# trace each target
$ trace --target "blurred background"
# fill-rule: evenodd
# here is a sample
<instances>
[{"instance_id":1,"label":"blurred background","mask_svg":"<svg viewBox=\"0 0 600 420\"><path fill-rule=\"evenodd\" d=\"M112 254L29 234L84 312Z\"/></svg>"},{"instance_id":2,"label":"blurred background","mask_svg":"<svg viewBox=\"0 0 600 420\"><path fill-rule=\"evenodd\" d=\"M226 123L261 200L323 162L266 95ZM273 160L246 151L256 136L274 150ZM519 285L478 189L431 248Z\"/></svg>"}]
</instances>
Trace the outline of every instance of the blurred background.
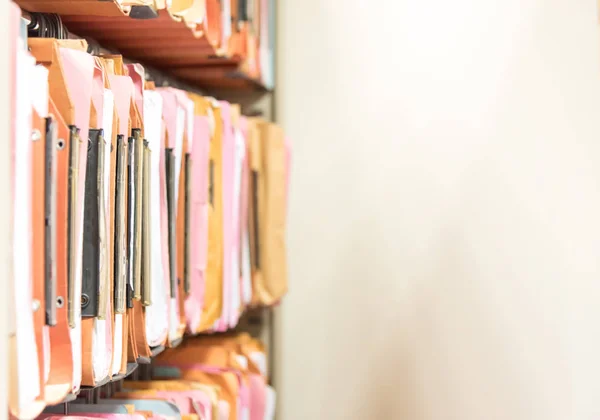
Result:
<instances>
[{"instance_id":1,"label":"blurred background","mask_svg":"<svg viewBox=\"0 0 600 420\"><path fill-rule=\"evenodd\" d=\"M290 291L277 313L275 386L278 390L279 420L319 419L328 420L382 419L431 420L583 420L600 418L600 219L600 84L598 16L596 0L472 0L442 1L279 0L277 15L276 119L284 126L294 146L289 235Z\"/></svg>"}]
</instances>

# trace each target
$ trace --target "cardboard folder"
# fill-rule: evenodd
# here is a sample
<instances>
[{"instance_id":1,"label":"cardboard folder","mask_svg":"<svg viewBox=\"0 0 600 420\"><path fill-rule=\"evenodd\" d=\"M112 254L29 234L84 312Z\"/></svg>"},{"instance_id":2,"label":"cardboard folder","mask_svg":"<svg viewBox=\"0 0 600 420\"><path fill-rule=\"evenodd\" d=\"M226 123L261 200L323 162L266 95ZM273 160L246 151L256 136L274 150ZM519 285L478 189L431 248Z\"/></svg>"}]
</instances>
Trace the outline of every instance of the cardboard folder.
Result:
<instances>
[{"instance_id":1,"label":"cardboard folder","mask_svg":"<svg viewBox=\"0 0 600 420\"><path fill-rule=\"evenodd\" d=\"M223 247L222 262L223 266L222 285L222 308L221 313L213 328L217 331L225 331L229 325L229 319L233 309L231 306L231 297L233 293L233 276L232 267L234 234L233 229L233 181L234 175L235 141L233 129L231 107L229 103L222 101L220 103L220 116L222 121L221 178L222 204L221 210L222 214L222 233Z\"/></svg>"},{"instance_id":2,"label":"cardboard folder","mask_svg":"<svg viewBox=\"0 0 600 420\"><path fill-rule=\"evenodd\" d=\"M156 362L157 369L155 374L159 377L170 370L161 370L161 368L175 368L180 379L189 380L218 385L222 391L222 397L229 403L231 419L238 419L246 418L245 412L249 412L250 404L249 384L244 367L238 364L233 350L218 346L197 346L191 347L187 346L162 353Z\"/></svg>"},{"instance_id":3,"label":"cardboard folder","mask_svg":"<svg viewBox=\"0 0 600 420\"><path fill-rule=\"evenodd\" d=\"M84 274L83 293L95 293L95 299L89 299L88 306L82 308L84 318L82 322L83 370L83 384L93 386L108 379L112 375L113 365L113 353L115 338L113 331L115 327L113 315L113 278L111 269L113 236L111 238L110 209L110 185L113 175L112 155L118 152L113 146L114 139L113 132L115 126L115 107L113 91L109 89L108 73L103 60L95 57L94 82L92 89L92 102L88 154L86 184L85 220L86 226L84 237L84 257L83 266Z\"/></svg>"},{"instance_id":4,"label":"cardboard folder","mask_svg":"<svg viewBox=\"0 0 600 420\"><path fill-rule=\"evenodd\" d=\"M212 408L208 396L201 391L196 390L182 391L162 391L151 389L153 390L133 391L123 391L115 393L114 398L127 399L161 400L169 402L175 405L179 410L182 416L195 416L201 419L207 418L207 413L212 414Z\"/></svg>"},{"instance_id":5,"label":"cardboard folder","mask_svg":"<svg viewBox=\"0 0 600 420\"><path fill-rule=\"evenodd\" d=\"M72 333L74 368L74 388L78 388L82 378L82 341L81 300L83 249L83 225L87 155L92 89L95 63L94 58L85 52L86 46L76 42L59 41L59 51L62 63L69 96L73 100L74 110L74 122L79 130L78 159L79 164L77 178L75 228L76 234L74 246L74 263L72 263L75 294L71 300L73 310Z\"/></svg>"},{"instance_id":6,"label":"cardboard folder","mask_svg":"<svg viewBox=\"0 0 600 420\"><path fill-rule=\"evenodd\" d=\"M167 237L169 244L168 273L170 288L169 317L169 325L168 344L171 345L182 337L185 327L185 318L182 318L183 312L183 295L182 297L184 267L182 254L184 250L183 229L184 222L183 217L185 213L184 201L185 171L182 177L184 154L187 150L187 142L185 142L187 109L176 89L168 88L161 88L156 90L163 96L163 116L166 128L165 160L166 182L166 193L168 209Z\"/></svg>"},{"instance_id":7,"label":"cardboard folder","mask_svg":"<svg viewBox=\"0 0 600 420\"><path fill-rule=\"evenodd\" d=\"M220 388L215 386L192 381L166 380L152 380L150 381L126 381L124 384L124 389L129 398L146 398L157 399L166 398L172 402L174 398L183 398L183 402L188 404L184 410L188 412L193 410L197 412L200 411L201 418L212 420L218 418L218 404L220 393Z\"/></svg>"},{"instance_id":8,"label":"cardboard folder","mask_svg":"<svg viewBox=\"0 0 600 420\"><path fill-rule=\"evenodd\" d=\"M127 204L128 198L127 193L128 177L127 173L129 152L128 141L132 126L130 112L132 104L133 86L132 80L124 74L123 62L121 56L110 56L104 58L111 87L114 94L116 115L118 119L115 164L115 175L114 240L113 267L114 283L114 332L115 354L114 352L112 374L125 373L127 365L129 349L129 318L132 309L128 305L128 298L132 298L133 286L129 281L129 271L127 241Z\"/></svg>"},{"instance_id":9,"label":"cardboard folder","mask_svg":"<svg viewBox=\"0 0 600 420\"><path fill-rule=\"evenodd\" d=\"M253 305L268 304L272 300L269 296L265 296L263 275L262 271L263 255L262 257L261 236L263 227L260 216L265 198L265 192L263 170L263 162L261 136L260 126L266 124L263 120L253 118L249 118L248 123L249 180L248 195L248 225L250 245L250 252L252 267L252 301Z\"/></svg>"},{"instance_id":10,"label":"cardboard folder","mask_svg":"<svg viewBox=\"0 0 600 420\"><path fill-rule=\"evenodd\" d=\"M41 66L34 66L29 75L29 83L32 87L31 92L36 94L32 100L31 149L31 160L30 164L31 174L31 222L32 234L31 238L32 266L32 287L33 318L36 340L40 387L40 401L45 399L45 384L48 379L50 365L49 346L48 340L49 332L45 320L45 312L46 308L45 293L46 278L45 273L46 238L45 221L45 195L46 185L45 178L46 142L46 119L48 115L48 70Z\"/></svg>"},{"instance_id":11,"label":"cardboard folder","mask_svg":"<svg viewBox=\"0 0 600 420\"><path fill-rule=\"evenodd\" d=\"M44 351L38 347L36 337L36 316L33 301L34 265L31 239L34 229L31 207L32 189L32 96L29 90L29 79L33 74L36 62L25 49L25 45L14 30L12 40L15 49L14 58L15 103L11 114L15 122L11 147L13 151L12 172L13 179L12 188L13 217L12 246L12 260L13 277L11 281L13 292L10 301L14 301L14 327L9 344L10 364L9 381L10 385L9 406L11 413L17 417L28 416L36 416L43 408L43 403L38 399L44 395L40 384L43 380L43 360L41 370L39 353ZM12 15L19 15L16 11Z\"/></svg>"},{"instance_id":12,"label":"cardboard folder","mask_svg":"<svg viewBox=\"0 0 600 420\"><path fill-rule=\"evenodd\" d=\"M135 169L129 174L134 176L133 180L135 197L129 197L131 203L135 203L135 207L130 210L134 212L134 227L130 231L133 235L133 248L134 253L129 255L130 272L133 276L133 291L134 297L132 301L133 307L130 311L129 324L129 362L137 361L139 357L149 358L151 354L146 335L146 326L144 305L142 301L142 295L143 249L142 244L143 228L142 224L143 208L144 150L145 131L143 114L144 110L143 87L144 86L142 69L135 65L126 65L125 70L132 81L134 86L130 112L130 117L133 125L131 136L135 149L129 151L135 154ZM128 179L131 186L132 180Z\"/></svg>"},{"instance_id":13,"label":"cardboard folder","mask_svg":"<svg viewBox=\"0 0 600 420\"><path fill-rule=\"evenodd\" d=\"M232 123L233 145L232 198L232 226L231 233L232 237L231 256L231 277L232 285L230 297L231 301L230 308L230 315L228 321L228 328L233 328L238 324L239 318L245 307L242 277L243 263L241 259L242 254L241 250L242 244L242 213L241 209L243 192L242 189L244 172L243 169L246 158L246 143L243 132L241 129L242 122L241 113L239 105L231 105Z\"/></svg>"},{"instance_id":14,"label":"cardboard folder","mask_svg":"<svg viewBox=\"0 0 600 420\"><path fill-rule=\"evenodd\" d=\"M206 111L203 107L202 98L197 95L189 95L195 105L194 128L193 133L194 137L191 154L193 165L191 173L191 191L190 250L190 288L185 299L185 313L188 332L195 333L200 325L204 303L204 297L206 266L206 257L208 238L208 167L210 140L210 129Z\"/></svg>"},{"instance_id":15,"label":"cardboard folder","mask_svg":"<svg viewBox=\"0 0 600 420\"><path fill-rule=\"evenodd\" d=\"M253 303L261 305L272 305L279 301L287 291L287 269L285 231L287 201L287 180L288 174L286 166L288 161L283 130L276 125L257 119L251 119L249 129L251 177L250 182L250 216L251 250L253 266Z\"/></svg>"},{"instance_id":16,"label":"cardboard folder","mask_svg":"<svg viewBox=\"0 0 600 420\"><path fill-rule=\"evenodd\" d=\"M280 126L271 123L262 127L263 139L263 157L266 194L266 201L262 216L264 236L262 240L264 263L263 272L265 283L265 290L270 297L267 302L278 302L288 290L287 275L286 228L287 201L288 161L284 133Z\"/></svg>"},{"instance_id":17,"label":"cardboard folder","mask_svg":"<svg viewBox=\"0 0 600 420\"><path fill-rule=\"evenodd\" d=\"M145 129L151 155L149 172L150 192L150 226L152 233L149 254L152 276L151 299L152 305L146 308L146 335L150 346L156 346L165 344L167 337L169 325L168 310L169 299L168 295L169 283L165 275L165 268L163 258L163 234L161 224L163 208L161 204L161 190L166 187L160 183L165 180L161 175L161 156L164 155L162 120L162 96L154 90L146 90L144 97L144 109Z\"/></svg>"},{"instance_id":18,"label":"cardboard folder","mask_svg":"<svg viewBox=\"0 0 600 420\"><path fill-rule=\"evenodd\" d=\"M191 222L191 188L193 183L191 179L193 163L191 152L194 138L194 103L183 90L174 90L179 110L177 141L175 151L175 166L176 176L175 180L176 242L176 253L177 299L179 319L179 330L181 335L185 329L186 322L185 313L185 298L189 293L191 281Z\"/></svg>"},{"instance_id":19,"label":"cardboard folder","mask_svg":"<svg viewBox=\"0 0 600 420\"><path fill-rule=\"evenodd\" d=\"M88 148L80 140L81 131L87 131L90 114L90 100L86 89L79 89L78 83L85 83L88 76L90 86L93 67L84 59L80 62L72 57L80 52L69 47L81 45L65 43L61 46L58 41L50 39L30 39L29 46L38 63L46 67L48 71L48 80L53 116L57 123L58 139L56 200L57 222L56 226L57 238L56 264L57 282L57 306L66 308L70 339L65 338L65 326L61 315L57 313L57 328L52 328L49 334L51 350L51 358L54 362L63 361L69 353L64 351L64 343L72 344L71 365L73 370L72 387L77 390L80 382L81 360L80 324L78 320L78 314L81 285L81 277L77 270L81 254L80 241L82 231L83 205L83 188L80 181L85 178L85 169L77 164L85 163L85 152ZM71 374L63 371L61 381ZM76 112L76 104L86 104L87 106L79 106L80 110ZM78 92L71 95L72 89ZM50 398L54 401L58 396ZM64 289L65 281L68 286Z\"/></svg>"},{"instance_id":20,"label":"cardboard folder","mask_svg":"<svg viewBox=\"0 0 600 420\"><path fill-rule=\"evenodd\" d=\"M68 214L69 198L68 190L69 186L69 160L71 144L69 140L71 132L54 102L50 97L49 104L49 116L55 126L55 132L54 147L56 151L56 182L54 187L56 198L55 223L56 243L56 325L49 329L50 355L50 372L49 379L46 385L46 400L48 404L55 404L63 399L71 389L73 370L73 363L72 346L67 312L68 278L68 219L64 216Z\"/></svg>"},{"instance_id":21,"label":"cardboard folder","mask_svg":"<svg viewBox=\"0 0 600 420\"><path fill-rule=\"evenodd\" d=\"M239 224L240 234L239 238L240 244L240 252L239 259L242 303L246 307L252 302L252 283L251 272L250 249L249 222L250 184L250 164L248 124L248 120L244 117L240 117L238 125L243 140L244 156L242 163L241 176L240 205L240 217Z\"/></svg>"},{"instance_id":22,"label":"cardboard folder","mask_svg":"<svg viewBox=\"0 0 600 420\"><path fill-rule=\"evenodd\" d=\"M208 372L203 370L183 369L179 371L180 378L188 381L199 382L216 386L221 390L219 403L218 412L227 415L224 417L232 420L241 419L238 415L238 399L240 396L240 382L238 376L232 372L218 372L215 370ZM157 373L160 377L163 368L157 368ZM226 407L222 405L221 401L227 402Z\"/></svg>"},{"instance_id":23,"label":"cardboard folder","mask_svg":"<svg viewBox=\"0 0 600 420\"><path fill-rule=\"evenodd\" d=\"M206 109L208 114L211 131L211 140L209 152L209 173L208 196L209 207L208 214L208 248L205 287L205 295L202 320L198 330L203 331L210 330L221 315L223 306L223 217L222 182L222 160L223 126L220 105L215 101L207 101Z\"/></svg>"},{"instance_id":24,"label":"cardboard folder","mask_svg":"<svg viewBox=\"0 0 600 420\"><path fill-rule=\"evenodd\" d=\"M114 72L114 63L109 59L96 57L97 66L102 69L104 86L103 99L103 115L102 119L107 152L105 156L105 181L104 190L106 209L107 252L106 277L108 292L107 298L110 311L109 317L112 333L112 347L109 376L120 373L123 356L123 322L122 315L116 314L116 293L117 263L116 250L122 243L116 232L117 184L117 176L122 183L123 170L118 174L117 165L119 152L123 146L123 141L119 134L119 116L116 104L116 95L112 88L110 77ZM124 292L124 283L120 287L120 293ZM124 313L122 307L120 313Z\"/></svg>"},{"instance_id":25,"label":"cardboard folder","mask_svg":"<svg viewBox=\"0 0 600 420\"><path fill-rule=\"evenodd\" d=\"M195 356L187 356L182 353L180 357L184 366L189 357L193 357L200 364L204 363L223 368L240 368L247 382L249 397L248 404L249 416L251 420L264 418L267 408L268 398L266 360L266 352L263 345L258 340L254 339L247 334L230 334L207 337L201 337L197 339L191 339L185 346L197 350L190 350ZM226 351L219 350L220 347L232 352L233 361L218 357L226 355ZM216 352L211 353L210 347L217 348Z\"/></svg>"}]
</instances>

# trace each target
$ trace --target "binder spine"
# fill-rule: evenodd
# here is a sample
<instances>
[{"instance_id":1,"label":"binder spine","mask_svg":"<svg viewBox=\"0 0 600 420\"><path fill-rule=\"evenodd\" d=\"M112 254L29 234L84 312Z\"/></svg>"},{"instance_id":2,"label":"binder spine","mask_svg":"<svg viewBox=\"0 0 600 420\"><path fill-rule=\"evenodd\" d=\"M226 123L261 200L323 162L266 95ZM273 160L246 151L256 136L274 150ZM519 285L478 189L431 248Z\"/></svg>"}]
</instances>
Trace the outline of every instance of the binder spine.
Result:
<instances>
[{"instance_id":1,"label":"binder spine","mask_svg":"<svg viewBox=\"0 0 600 420\"><path fill-rule=\"evenodd\" d=\"M143 196L143 183L144 161L144 141L141 136L141 129L132 129L133 135L135 139L135 160L134 171L135 193L134 209L135 213L134 224L134 244L135 250L133 262L133 283L134 299L141 300L141 293L142 285L141 281L142 275L142 218Z\"/></svg>"},{"instance_id":2,"label":"binder spine","mask_svg":"<svg viewBox=\"0 0 600 420\"><path fill-rule=\"evenodd\" d=\"M98 163L100 154L99 150L103 141L102 129L90 129L89 132L85 187L84 223L83 242L83 249L81 311L82 317L97 317L99 313L100 275L100 244L99 185L98 181L100 173Z\"/></svg>"},{"instance_id":3,"label":"binder spine","mask_svg":"<svg viewBox=\"0 0 600 420\"><path fill-rule=\"evenodd\" d=\"M77 232L76 228L77 216L77 200L79 161L79 129L74 126L70 126L69 144L68 192L68 292L67 300L68 308L68 321L70 328L75 328L77 310L74 305L75 301L76 287L75 278L76 280L77 262L75 257L77 249Z\"/></svg>"},{"instance_id":4,"label":"binder spine","mask_svg":"<svg viewBox=\"0 0 600 420\"><path fill-rule=\"evenodd\" d=\"M116 196L115 203L114 258L114 275L115 283L114 288L115 292L114 301L115 312L119 314L125 313L126 307L127 258L126 239L127 228L126 217L126 209L125 194L127 186L126 182L127 170L127 145L123 135L118 135L117 140L116 173L116 179L115 192Z\"/></svg>"},{"instance_id":5,"label":"binder spine","mask_svg":"<svg viewBox=\"0 0 600 420\"><path fill-rule=\"evenodd\" d=\"M134 265L136 249L135 248L134 230L135 224L135 208L136 186L134 181L135 177L135 167L136 157L135 153L136 141L135 137L130 137L128 147L128 159L127 182L127 253L128 257L127 276L127 307L132 309L133 305L132 301L134 292Z\"/></svg>"},{"instance_id":6,"label":"binder spine","mask_svg":"<svg viewBox=\"0 0 600 420\"><path fill-rule=\"evenodd\" d=\"M45 215L45 230L44 234L45 246L44 260L45 270L45 323L49 326L55 326L57 323L57 273L56 269L57 259L56 212L57 207L56 196L57 169L56 162L56 138L57 134L56 129L56 124L52 118L46 118L45 171L45 195L44 199Z\"/></svg>"},{"instance_id":7,"label":"binder spine","mask_svg":"<svg viewBox=\"0 0 600 420\"><path fill-rule=\"evenodd\" d=\"M169 261L170 285L171 298L176 296L177 283L176 268L176 216L175 193L175 159L172 148L167 148L165 155L166 166L167 192L168 226Z\"/></svg>"},{"instance_id":8,"label":"binder spine","mask_svg":"<svg viewBox=\"0 0 600 420\"><path fill-rule=\"evenodd\" d=\"M185 224L184 233L184 291L186 295L189 295L191 290L191 243L191 206L192 198L191 183L192 161L190 153L186 153L184 162L185 166L185 203L184 226Z\"/></svg>"}]
</instances>

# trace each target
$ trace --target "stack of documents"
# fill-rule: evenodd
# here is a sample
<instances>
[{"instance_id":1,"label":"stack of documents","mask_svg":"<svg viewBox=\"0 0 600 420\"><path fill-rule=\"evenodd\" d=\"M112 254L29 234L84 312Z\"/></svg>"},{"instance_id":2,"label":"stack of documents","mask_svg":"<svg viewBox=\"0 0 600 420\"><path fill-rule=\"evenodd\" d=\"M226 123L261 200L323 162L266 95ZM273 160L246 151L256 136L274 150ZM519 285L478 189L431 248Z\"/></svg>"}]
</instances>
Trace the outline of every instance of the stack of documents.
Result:
<instances>
[{"instance_id":1,"label":"stack of documents","mask_svg":"<svg viewBox=\"0 0 600 420\"><path fill-rule=\"evenodd\" d=\"M10 270L10 413L19 418L33 419L48 405L55 405L84 386L98 386L127 373L128 364L150 359L156 346L176 347L185 337L181 350L164 353L165 364L178 354L190 363L212 366L213 360L196 360L185 351L207 342L190 338L195 335L226 331L236 326L245 307L275 305L287 291L285 234L290 148L280 126L241 115L239 106L170 87L158 87L146 79L144 66L125 63L121 55L90 56L86 41L23 37L19 8L11 4L12 24L8 29L11 48L10 74L12 90L10 152L12 157L10 211L12 220ZM244 335L210 342L220 348L244 356L246 347L260 350L260 346ZM221 398L232 414L238 412L231 399ZM239 367L217 364L218 372ZM250 372L249 363L239 372Z\"/></svg>"},{"instance_id":2,"label":"stack of documents","mask_svg":"<svg viewBox=\"0 0 600 420\"><path fill-rule=\"evenodd\" d=\"M180 77L206 83L235 72L267 89L272 89L274 82L273 66L274 30L274 0L80 0L17 0L18 4L29 12L58 13L69 30L80 36L91 37L106 46L114 48L129 57L140 60L157 67L177 69L175 73ZM227 59L222 66L216 66L215 56Z\"/></svg>"},{"instance_id":3,"label":"stack of documents","mask_svg":"<svg viewBox=\"0 0 600 420\"><path fill-rule=\"evenodd\" d=\"M69 405L69 416L60 415L65 409L59 406L46 408L38 419L56 418L71 419L75 416L79 418L104 418L128 420L147 419L220 420L273 420L277 393L268 385L267 354L263 344L246 334L232 335L228 334L211 337L193 338L185 341L178 349L169 349L158 357L147 377L124 381L119 391L106 393L97 402L87 403L77 400Z\"/></svg>"}]
</instances>

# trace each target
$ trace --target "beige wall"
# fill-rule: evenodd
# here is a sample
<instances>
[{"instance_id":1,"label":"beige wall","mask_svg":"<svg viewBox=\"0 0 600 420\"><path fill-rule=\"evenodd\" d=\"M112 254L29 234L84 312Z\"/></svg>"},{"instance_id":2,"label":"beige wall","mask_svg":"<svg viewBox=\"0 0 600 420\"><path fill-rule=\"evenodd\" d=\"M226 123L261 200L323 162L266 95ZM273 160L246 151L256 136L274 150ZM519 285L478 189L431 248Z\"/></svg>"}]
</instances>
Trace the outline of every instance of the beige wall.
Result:
<instances>
[{"instance_id":1,"label":"beige wall","mask_svg":"<svg viewBox=\"0 0 600 420\"><path fill-rule=\"evenodd\" d=\"M276 381L280 391L279 420L422 420L600 420L600 47L595 0L363 0L279 0L277 117L293 140L294 154L289 236L291 290L280 312Z\"/></svg>"}]
</instances>

